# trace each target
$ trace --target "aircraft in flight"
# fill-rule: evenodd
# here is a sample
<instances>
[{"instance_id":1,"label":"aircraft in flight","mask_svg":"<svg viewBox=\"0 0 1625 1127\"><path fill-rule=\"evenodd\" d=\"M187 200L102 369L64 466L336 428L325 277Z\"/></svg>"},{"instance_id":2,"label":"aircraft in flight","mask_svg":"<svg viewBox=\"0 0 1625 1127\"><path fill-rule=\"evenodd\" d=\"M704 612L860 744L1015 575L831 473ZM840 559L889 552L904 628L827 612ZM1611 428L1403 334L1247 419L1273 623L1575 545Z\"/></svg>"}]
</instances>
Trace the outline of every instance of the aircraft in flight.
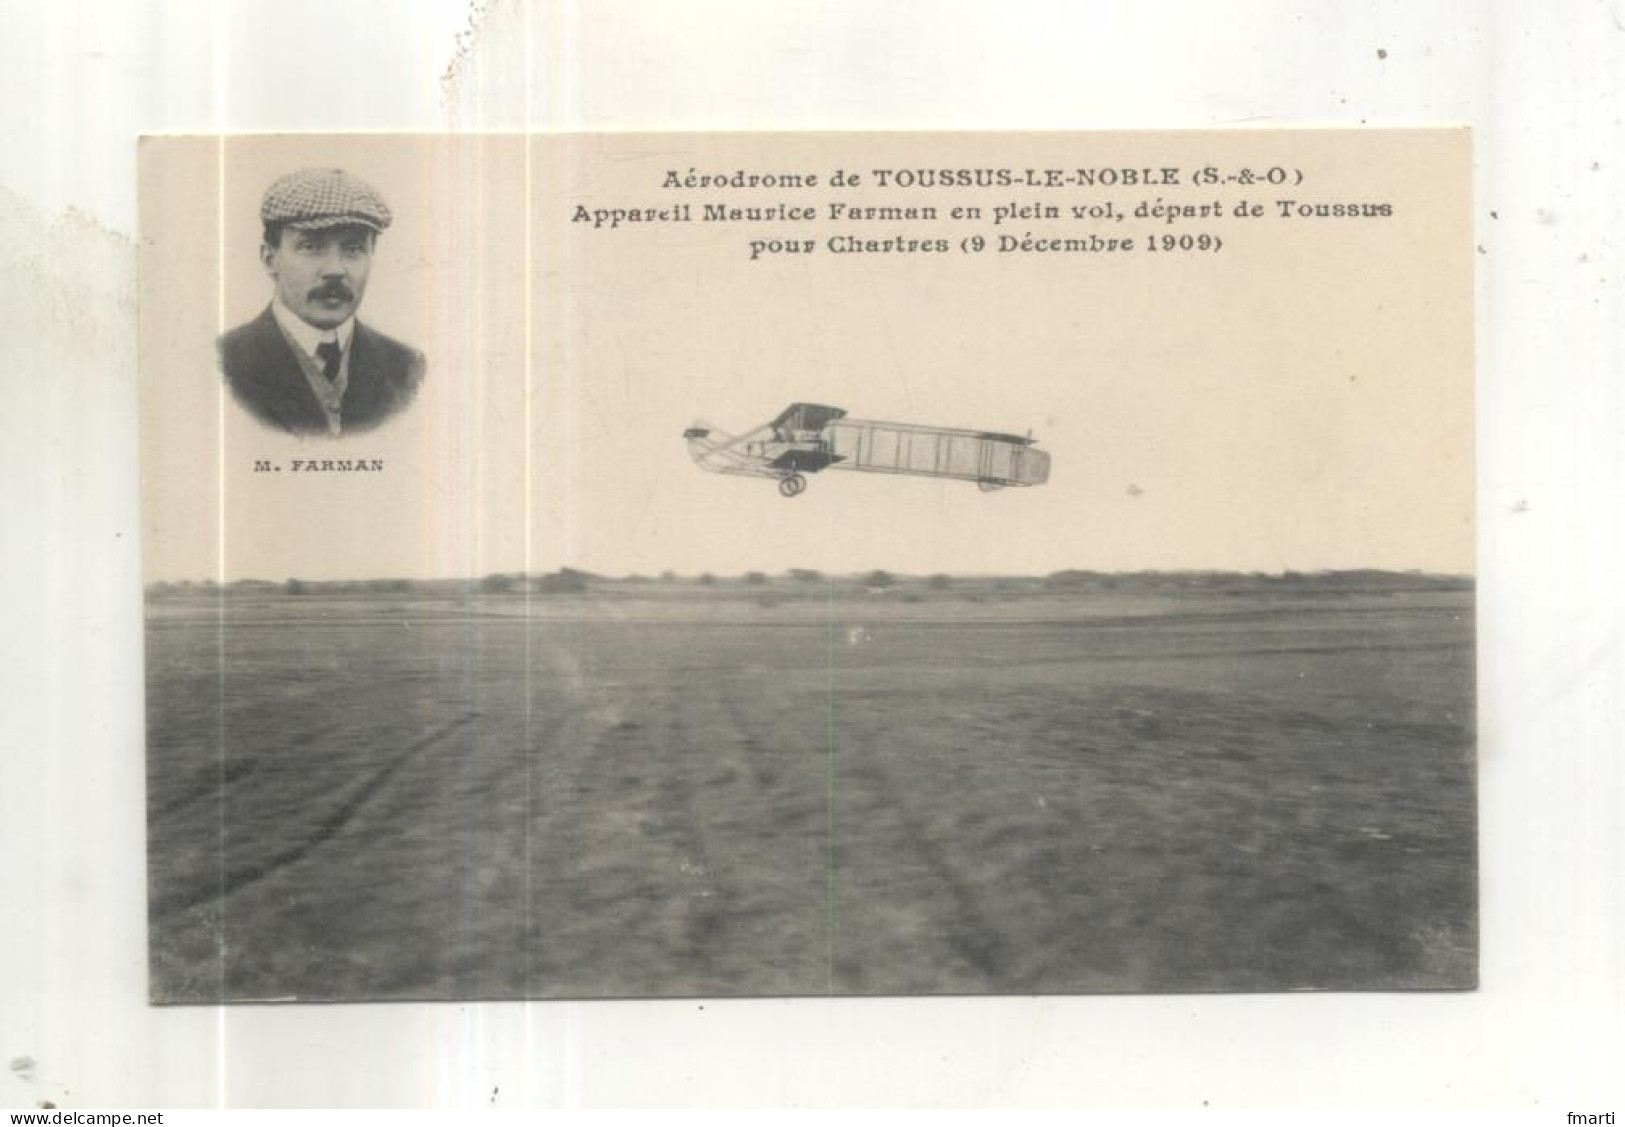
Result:
<instances>
[{"instance_id":1,"label":"aircraft in flight","mask_svg":"<svg viewBox=\"0 0 1625 1127\"><path fill-rule=\"evenodd\" d=\"M794 498L806 489L806 475L829 469L933 477L975 482L983 491L1044 484L1049 478L1050 454L1034 448L1033 437L983 431L849 418L845 409L812 403L793 403L770 422L735 436L701 422L684 431L691 457L701 468L711 472L776 479L781 495Z\"/></svg>"}]
</instances>

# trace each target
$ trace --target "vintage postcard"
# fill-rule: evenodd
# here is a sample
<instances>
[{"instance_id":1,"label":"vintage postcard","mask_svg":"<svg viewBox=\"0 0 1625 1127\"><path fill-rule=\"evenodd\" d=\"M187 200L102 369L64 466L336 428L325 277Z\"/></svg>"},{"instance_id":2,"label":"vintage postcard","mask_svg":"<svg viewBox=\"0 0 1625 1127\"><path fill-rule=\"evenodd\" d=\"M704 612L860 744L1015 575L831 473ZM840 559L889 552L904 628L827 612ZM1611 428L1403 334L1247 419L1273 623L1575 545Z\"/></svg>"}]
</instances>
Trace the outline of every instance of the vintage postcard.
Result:
<instances>
[{"instance_id":1,"label":"vintage postcard","mask_svg":"<svg viewBox=\"0 0 1625 1127\"><path fill-rule=\"evenodd\" d=\"M150 997L155 1003L1441 989L1473 988L1477 976L1471 146L1465 129L1168 132L168 136L141 143L141 379L146 623Z\"/></svg>"}]
</instances>

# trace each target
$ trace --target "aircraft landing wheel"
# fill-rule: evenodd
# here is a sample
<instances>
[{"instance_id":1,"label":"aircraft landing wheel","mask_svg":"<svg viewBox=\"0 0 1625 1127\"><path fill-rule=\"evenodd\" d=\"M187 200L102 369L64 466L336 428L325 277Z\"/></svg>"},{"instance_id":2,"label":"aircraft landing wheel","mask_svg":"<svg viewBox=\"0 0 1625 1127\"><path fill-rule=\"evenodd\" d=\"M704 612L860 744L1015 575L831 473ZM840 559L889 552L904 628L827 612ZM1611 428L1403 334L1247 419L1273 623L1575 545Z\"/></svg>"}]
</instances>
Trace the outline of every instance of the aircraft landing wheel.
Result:
<instances>
[{"instance_id":1,"label":"aircraft landing wheel","mask_svg":"<svg viewBox=\"0 0 1625 1127\"><path fill-rule=\"evenodd\" d=\"M990 493L1001 490L1005 486L1001 482L990 480L982 480L978 482L978 487L981 491Z\"/></svg>"},{"instance_id":2,"label":"aircraft landing wheel","mask_svg":"<svg viewBox=\"0 0 1625 1127\"><path fill-rule=\"evenodd\" d=\"M778 487L781 495L787 498L797 496L805 490L807 482L804 476L798 473L792 473L780 479Z\"/></svg>"}]
</instances>

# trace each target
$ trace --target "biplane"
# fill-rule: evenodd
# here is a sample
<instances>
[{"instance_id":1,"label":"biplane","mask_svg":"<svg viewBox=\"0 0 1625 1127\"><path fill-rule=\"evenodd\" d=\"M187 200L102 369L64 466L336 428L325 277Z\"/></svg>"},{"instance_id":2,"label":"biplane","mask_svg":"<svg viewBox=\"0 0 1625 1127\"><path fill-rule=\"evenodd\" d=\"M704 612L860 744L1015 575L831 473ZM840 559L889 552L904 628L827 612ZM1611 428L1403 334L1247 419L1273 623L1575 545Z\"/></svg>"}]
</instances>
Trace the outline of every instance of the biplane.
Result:
<instances>
[{"instance_id":1,"label":"biplane","mask_svg":"<svg viewBox=\"0 0 1625 1127\"><path fill-rule=\"evenodd\" d=\"M794 403L769 423L735 436L701 422L684 431L691 457L701 468L711 472L776 479L781 495L794 498L806 489L806 474L838 470L934 477L975 482L983 491L1042 484L1049 479L1050 455L1035 448L1032 436L850 418L842 408L810 403Z\"/></svg>"}]
</instances>

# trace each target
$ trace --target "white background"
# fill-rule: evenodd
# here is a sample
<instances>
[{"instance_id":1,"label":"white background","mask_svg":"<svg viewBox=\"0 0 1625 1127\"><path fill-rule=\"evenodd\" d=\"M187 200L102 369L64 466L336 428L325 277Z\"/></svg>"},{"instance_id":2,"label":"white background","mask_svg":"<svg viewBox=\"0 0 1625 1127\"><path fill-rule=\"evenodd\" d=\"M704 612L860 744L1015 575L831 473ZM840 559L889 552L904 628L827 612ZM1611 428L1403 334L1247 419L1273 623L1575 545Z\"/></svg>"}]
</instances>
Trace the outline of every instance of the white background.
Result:
<instances>
[{"instance_id":1,"label":"white background","mask_svg":"<svg viewBox=\"0 0 1625 1127\"><path fill-rule=\"evenodd\" d=\"M5 0L0 27L0 299L9 314L0 335L0 568L6 593L0 625L0 1104L73 1106L472 1105L627 1104L1493 1105L1625 1111L1625 836L1621 821L1621 439L1621 76L1625 74L1625 0L1556 0L1547 4L1230 2L1050 3L704 3L448 4L282 0L272 3L131 5ZM1482 989L1463 995L777 1001L153 1010L145 1006L140 618L134 356L135 135L144 131L599 128L1114 128L1337 123L1473 125L1477 158L1480 523Z\"/></svg>"}]
</instances>

